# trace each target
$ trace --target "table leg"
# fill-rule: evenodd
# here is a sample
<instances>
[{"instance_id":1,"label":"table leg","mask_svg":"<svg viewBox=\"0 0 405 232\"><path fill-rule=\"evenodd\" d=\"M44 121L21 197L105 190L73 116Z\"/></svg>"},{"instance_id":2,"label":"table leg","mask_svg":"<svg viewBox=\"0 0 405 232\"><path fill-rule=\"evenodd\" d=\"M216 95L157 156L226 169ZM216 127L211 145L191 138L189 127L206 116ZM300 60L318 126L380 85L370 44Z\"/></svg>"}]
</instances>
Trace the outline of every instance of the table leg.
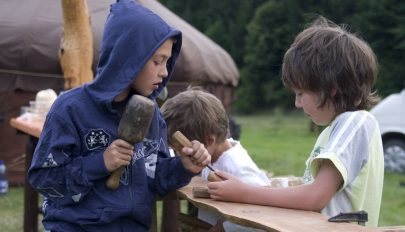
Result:
<instances>
[{"instance_id":1,"label":"table leg","mask_svg":"<svg viewBox=\"0 0 405 232\"><path fill-rule=\"evenodd\" d=\"M33 156L38 140L37 137L29 136L29 141L27 142L26 151L25 171L25 175L24 200L24 232L38 232L38 193L31 186L28 181L27 177L29 167L30 167Z\"/></svg>"},{"instance_id":2,"label":"table leg","mask_svg":"<svg viewBox=\"0 0 405 232\"><path fill-rule=\"evenodd\" d=\"M173 199L169 197L165 197L164 199L163 197L162 212L162 218L161 231L170 232L177 232L179 227L178 218L178 216L180 212L180 201L177 199Z\"/></svg>"},{"instance_id":3,"label":"table leg","mask_svg":"<svg viewBox=\"0 0 405 232\"><path fill-rule=\"evenodd\" d=\"M153 204L152 211L152 221L151 226L148 232L155 232L159 231L156 229L158 228L157 223L157 215L156 200Z\"/></svg>"}]
</instances>

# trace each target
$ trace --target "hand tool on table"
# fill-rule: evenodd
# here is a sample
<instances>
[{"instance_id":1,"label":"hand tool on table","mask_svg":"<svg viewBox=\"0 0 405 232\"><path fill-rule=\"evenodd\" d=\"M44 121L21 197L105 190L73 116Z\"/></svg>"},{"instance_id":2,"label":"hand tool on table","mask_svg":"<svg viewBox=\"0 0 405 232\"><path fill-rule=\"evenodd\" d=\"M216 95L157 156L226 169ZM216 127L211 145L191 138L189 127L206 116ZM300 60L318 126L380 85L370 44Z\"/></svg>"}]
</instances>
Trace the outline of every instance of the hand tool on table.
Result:
<instances>
[{"instance_id":1,"label":"hand tool on table","mask_svg":"<svg viewBox=\"0 0 405 232\"><path fill-rule=\"evenodd\" d=\"M345 213L339 213L339 214L328 219L329 222L357 222L359 225L363 225L363 227L368 220L368 216L367 212L362 210L362 211L353 212Z\"/></svg>"},{"instance_id":2,"label":"hand tool on table","mask_svg":"<svg viewBox=\"0 0 405 232\"><path fill-rule=\"evenodd\" d=\"M124 140L132 145L133 145L142 141L148 131L154 112L154 102L147 98L140 95L133 95L128 102L126 106L118 127L118 134L119 138ZM107 180L106 183L107 187L111 189L116 189L119 185L119 181L125 166L122 166L114 171Z\"/></svg>"},{"instance_id":3,"label":"hand tool on table","mask_svg":"<svg viewBox=\"0 0 405 232\"><path fill-rule=\"evenodd\" d=\"M172 138L174 141L183 147L192 147L192 144L188 138L183 135L180 131L175 131L177 132L173 133ZM207 165L207 168L211 170L211 171L208 176L208 181L214 182L215 181L222 181L225 179L215 174L215 170L209 165Z\"/></svg>"}]
</instances>

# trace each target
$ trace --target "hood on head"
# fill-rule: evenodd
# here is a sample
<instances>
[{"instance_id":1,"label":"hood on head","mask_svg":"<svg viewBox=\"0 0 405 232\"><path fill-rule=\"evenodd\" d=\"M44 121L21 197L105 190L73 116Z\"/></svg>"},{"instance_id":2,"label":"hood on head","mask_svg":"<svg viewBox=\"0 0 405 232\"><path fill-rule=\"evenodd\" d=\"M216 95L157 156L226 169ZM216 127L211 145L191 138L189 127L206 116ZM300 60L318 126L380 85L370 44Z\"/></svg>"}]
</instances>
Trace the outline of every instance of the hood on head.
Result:
<instances>
[{"instance_id":1,"label":"hood on head","mask_svg":"<svg viewBox=\"0 0 405 232\"><path fill-rule=\"evenodd\" d=\"M161 45L168 39L172 37L176 37L176 42L173 44L172 55L168 62L168 77L164 78L162 85L148 97L152 99L156 98L166 85L170 79L173 72L175 61L179 54L182 41L181 32L171 27L157 15L134 0L119 0L111 5L110 12L104 28L104 32L100 48L100 56L95 79L84 87L97 103L104 105L110 108L114 98L125 90L133 81L146 63Z\"/></svg>"}]
</instances>

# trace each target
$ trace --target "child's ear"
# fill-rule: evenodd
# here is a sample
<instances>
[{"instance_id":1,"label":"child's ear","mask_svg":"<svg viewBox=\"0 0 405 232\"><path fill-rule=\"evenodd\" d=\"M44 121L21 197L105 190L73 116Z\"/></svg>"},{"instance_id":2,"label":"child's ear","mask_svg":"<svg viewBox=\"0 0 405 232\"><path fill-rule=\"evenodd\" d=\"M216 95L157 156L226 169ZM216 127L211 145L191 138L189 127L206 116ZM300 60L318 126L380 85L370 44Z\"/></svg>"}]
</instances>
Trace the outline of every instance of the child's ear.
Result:
<instances>
[{"instance_id":1,"label":"child's ear","mask_svg":"<svg viewBox=\"0 0 405 232\"><path fill-rule=\"evenodd\" d=\"M207 146L206 147L213 145L216 143L216 136L214 135L210 135L207 142Z\"/></svg>"}]
</instances>

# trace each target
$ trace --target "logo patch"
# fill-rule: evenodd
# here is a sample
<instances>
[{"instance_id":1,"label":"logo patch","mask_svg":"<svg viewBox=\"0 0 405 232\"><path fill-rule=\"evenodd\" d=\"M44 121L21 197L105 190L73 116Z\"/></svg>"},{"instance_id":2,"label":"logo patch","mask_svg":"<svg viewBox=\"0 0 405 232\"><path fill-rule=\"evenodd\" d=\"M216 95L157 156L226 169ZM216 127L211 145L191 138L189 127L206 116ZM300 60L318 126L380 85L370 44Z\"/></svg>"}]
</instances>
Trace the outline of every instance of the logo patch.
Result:
<instances>
[{"instance_id":1,"label":"logo patch","mask_svg":"<svg viewBox=\"0 0 405 232\"><path fill-rule=\"evenodd\" d=\"M57 167L58 165L56 161L54 159L52 153L49 153L48 157L45 160L42 166L42 168L44 168Z\"/></svg>"},{"instance_id":2,"label":"logo patch","mask_svg":"<svg viewBox=\"0 0 405 232\"><path fill-rule=\"evenodd\" d=\"M107 147L110 141L110 135L106 133L103 129L91 129L86 135L85 137L86 145L89 150L94 150L94 149Z\"/></svg>"}]
</instances>

